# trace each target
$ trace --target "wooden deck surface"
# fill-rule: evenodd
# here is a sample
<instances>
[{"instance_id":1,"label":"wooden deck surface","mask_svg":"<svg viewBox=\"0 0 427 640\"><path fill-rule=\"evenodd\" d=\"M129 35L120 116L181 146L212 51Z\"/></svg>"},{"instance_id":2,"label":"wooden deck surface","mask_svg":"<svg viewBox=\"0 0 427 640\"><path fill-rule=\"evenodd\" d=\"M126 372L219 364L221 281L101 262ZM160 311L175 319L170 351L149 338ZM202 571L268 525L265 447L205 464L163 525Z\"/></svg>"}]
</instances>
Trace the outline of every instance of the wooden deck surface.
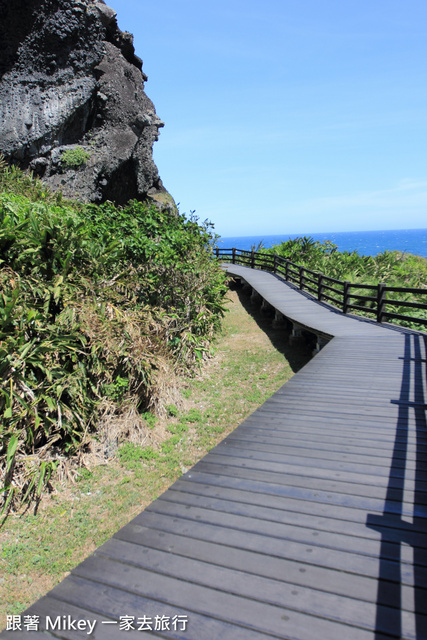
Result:
<instances>
[{"instance_id":1,"label":"wooden deck surface","mask_svg":"<svg viewBox=\"0 0 427 640\"><path fill-rule=\"evenodd\" d=\"M272 638L299 640L384 640L392 638L427 639L427 502L426 335L385 328L341 315L308 299L272 275L232 266L230 272L245 270L245 280L286 317L334 338L296 375L141 514L72 571L67 578L23 614L40 616L40 631L2 632L1 638L140 638L145 636L199 640L257 640ZM48 617L97 621L92 634L71 629L42 631ZM121 616L134 617L134 630L120 631ZM155 617L163 615L171 630L154 630ZM138 630L144 615L153 619L152 631Z\"/></svg>"}]
</instances>

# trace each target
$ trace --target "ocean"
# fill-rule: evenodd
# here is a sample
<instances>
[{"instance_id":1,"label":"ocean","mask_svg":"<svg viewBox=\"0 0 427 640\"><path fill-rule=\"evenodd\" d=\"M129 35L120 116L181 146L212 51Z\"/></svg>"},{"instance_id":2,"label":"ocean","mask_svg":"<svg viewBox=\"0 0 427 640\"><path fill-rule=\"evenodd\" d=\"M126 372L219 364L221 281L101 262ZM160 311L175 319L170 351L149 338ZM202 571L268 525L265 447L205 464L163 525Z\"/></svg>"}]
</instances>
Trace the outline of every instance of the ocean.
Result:
<instances>
[{"instance_id":1,"label":"ocean","mask_svg":"<svg viewBox=\"0 0 427 640\"><path fill-rule=\"evenodd\" d=\"M310 237L321 242L329 240L338 246L339 251L351 251L356 250L359 254L374 256L385 251L391 251L396 250L421 256L427 258L427 229L405 229L401 230L369 231L299 234L265 235L238 237L221 237L218 242L218 247L228 249L233 247L250 251L253 247L257 248L261 241L266 249L285 240L305 236Z\"/></svg>"}]
</instances>

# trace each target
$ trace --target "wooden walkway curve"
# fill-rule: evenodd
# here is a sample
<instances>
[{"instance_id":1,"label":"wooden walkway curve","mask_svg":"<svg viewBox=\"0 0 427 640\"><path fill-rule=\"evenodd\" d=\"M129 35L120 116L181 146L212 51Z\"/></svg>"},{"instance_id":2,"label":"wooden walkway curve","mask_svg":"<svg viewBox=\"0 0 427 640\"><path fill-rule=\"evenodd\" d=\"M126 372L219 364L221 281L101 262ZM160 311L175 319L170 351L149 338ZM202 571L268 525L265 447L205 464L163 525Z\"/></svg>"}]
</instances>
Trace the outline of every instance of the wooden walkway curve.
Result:
<instances>
[{"instance_id":1,"label":"wooden walkway curve","mask_svg":"<svg viewBox=\"0 0 427 640\"><path fill-rule=\"evenodd\" d=\"M66 579L24 613L40 616L40 631L5 631L0 636L14 638L111 639L151 637L199 640L354 640L427 639L427 514L426 335L348 317L310 299L272 274L227 264L228 273L244 279L266 301L300 328L309 329L328 343L305 367L149 507L70 573ZM47 617L69 616L82 622L81 630L42 630ZM138 631L138 618L165 616L171 629ZM134 630L120 631L120 616L134 617ZM83 621L97 621L91 635Z\"/></svg>"}]
</instances>

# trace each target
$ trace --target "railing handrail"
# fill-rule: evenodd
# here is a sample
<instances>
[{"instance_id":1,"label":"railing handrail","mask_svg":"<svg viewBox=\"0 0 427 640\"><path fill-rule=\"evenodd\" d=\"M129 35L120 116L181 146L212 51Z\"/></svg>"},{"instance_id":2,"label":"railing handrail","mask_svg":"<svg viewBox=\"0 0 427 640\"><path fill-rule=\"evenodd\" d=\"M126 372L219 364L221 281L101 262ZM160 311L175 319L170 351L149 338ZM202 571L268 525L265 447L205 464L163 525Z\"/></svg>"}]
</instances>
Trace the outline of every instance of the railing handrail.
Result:
<instances>
[{"instance_id":1,"label":"railing handrail","mask_svg":"<svg viewBox=\"0 0 427 640\"><path fill-rule=\"evenodd\" d=\"M386 305L416 309L427 310L427 303L398 300L386 297L386 292L405 293L415 295L427 295L427 288L401 287L378 283L377 285L357 283L336 279L319 272L314 271L276 254L267 254L259 252L253 250L249 251L235 248L225 249L217 247L215 251L217 257L231 256L233 264L238 264L272 272L283 276L285 280L297 285L300 290L306 290L315 295L319 301L328 300L340 305L345 314L352 310L361 311L374 314L378 323L391 319L402 320L417 324L427 325L427 319L399 314L386 310ZM354 289L363 289L372 291L374 295L364 295L355 293ZM342 300L330 296L325 290L329 291L342 296ZM342 291L329 285L331 282L342 287ZM363 302L372 302L371 308L362 306ZM315 279L306 275L317 277L317 288Z\"/></svg>"}]
</instances>

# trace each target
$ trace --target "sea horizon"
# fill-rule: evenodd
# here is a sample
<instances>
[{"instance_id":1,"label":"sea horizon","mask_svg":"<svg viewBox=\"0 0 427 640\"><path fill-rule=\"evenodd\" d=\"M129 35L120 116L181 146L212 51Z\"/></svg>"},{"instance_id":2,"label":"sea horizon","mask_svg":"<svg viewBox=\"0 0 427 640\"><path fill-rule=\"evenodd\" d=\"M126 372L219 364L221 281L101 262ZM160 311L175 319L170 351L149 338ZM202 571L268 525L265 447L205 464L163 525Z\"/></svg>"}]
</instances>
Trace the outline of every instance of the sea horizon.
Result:
<instances>
[{"instance_id":1,"label":"sea horizon","mask_svg":"<svg viewBox=\"0 0 427 640\"><path fill-rule=\"evenodd\" d=\"M239 236L221 236L218 240L218 247L230 249L234 247L238 249L250 250L257 247L262 243L263 248L269 248L282 242L300 237L309 237L322 243L328 240L337 245L339 251L356 251L360 254L374 256L385 251L399 251L416 255L427 258L427 229L401 229L397 230L362 231L292 234L274 234Z\"/></svg>"}]
</instances>

